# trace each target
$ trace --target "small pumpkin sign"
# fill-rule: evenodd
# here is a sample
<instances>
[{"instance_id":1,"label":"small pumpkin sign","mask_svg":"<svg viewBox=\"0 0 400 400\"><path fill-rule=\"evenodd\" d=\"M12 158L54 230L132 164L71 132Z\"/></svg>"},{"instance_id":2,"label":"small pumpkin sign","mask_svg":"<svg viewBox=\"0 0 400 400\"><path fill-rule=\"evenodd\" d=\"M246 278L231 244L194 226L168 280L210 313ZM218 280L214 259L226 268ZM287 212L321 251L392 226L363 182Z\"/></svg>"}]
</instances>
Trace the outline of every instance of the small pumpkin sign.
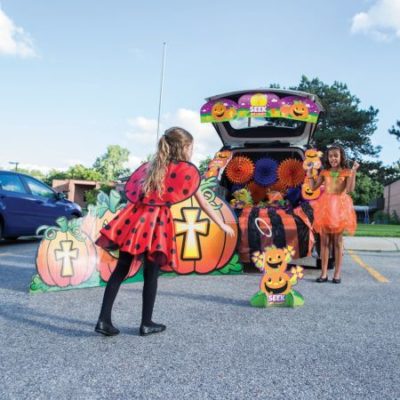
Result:
<instances>
[{"instance_id":1,"label":"small pumpkin sign","mask_svg":"<svg viewBox=\"0 0 400 400\"><path fill-rule=\"evenodd\" d=\"M283 306L292 307L304 305L304 300L301 294L291 288L304 276L302 267L297 266L287 270L288 264L291 260L295 250L290 246L283 248L278 248L275 246L265 247L263 252L254 252L252 256L252 260L257 268L264 272L259 285L260 290L251 298L250 302L252 306L257 307Z\"/></svg>"}]
</instances>

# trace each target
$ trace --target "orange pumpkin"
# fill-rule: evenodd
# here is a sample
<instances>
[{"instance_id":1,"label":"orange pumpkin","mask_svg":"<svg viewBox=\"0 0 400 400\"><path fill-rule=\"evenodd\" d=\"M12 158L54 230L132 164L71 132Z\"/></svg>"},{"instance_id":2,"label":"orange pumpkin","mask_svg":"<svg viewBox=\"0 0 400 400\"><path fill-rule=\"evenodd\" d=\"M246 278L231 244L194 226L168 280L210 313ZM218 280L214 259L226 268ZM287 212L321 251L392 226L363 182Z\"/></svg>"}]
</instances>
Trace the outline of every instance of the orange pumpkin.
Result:
<instances>
[{"instance_id":1,"label":"orange pumpkin","mask_svg":"<svg viewBox=\"0 0 400 400\"><path fill-rule=\"evenodd\" d=\"M284 272L287 267L287 253L284 248L276 248L274 245L265 249L264 264L264 269L269 272L269 271L273 271Z\"/></svg>"},{"instance_id":2,"label":"orange pumpkin","mask_svg":"<svg viewBox=\"0 0 400 400\"><path fill-rule=\"evenodd\" d=\"M261 281L260 286L260 290L269 295L282 294L286 294L290 292L292 284L288 274L284 272L278 271L274 271L268 270L264 275Z\"/></svg>"},{"instance_id":3,"label":"orange pumpkin","mask_svg":"<svg viewBox=\"0 0 400 400\"><path fill-rule=\"evenodd\" d=\"M238 238L238 230L236 218L229 206L221 199L216 197L213 203L216 207L216 213L228 224L233 228L235 235L231 238L217 226L202 210L194 196L188 199L171 207L171 211L174 219L178 256L178 265L174 271L179 274L188 274L193 272L204 274L223 267L229 262L235 250Z\"/></svg>"},{"instance_id":4,"label":"orange pumpkin","mask_svg":"<svg viewBox=\"0 0 400 400\"><path fill-rule=\"evenodd\" d=\"M296 118L306 119L308 117L309 113L307 106L302 102L295 102L291 107L291 115L295 117Z\"/></svg>"},{"instance_id":5,"label":"orange pumpkin","mask_svg":"<svg viewBox=\"0 0 400 400\"><path fill-rule=\"evenodd\" d=\"M318 199L321 193L321 192L320 188L318 188L314 191L312 190L307 182L305 182L302 186L302 196L304 200L314 200Z\"/></svg>"},{"instance_id":6,"label":"orange pumpkin","mask_svg":"<svg viewBox=\"0 0 400 400\"><path fill-rule=\"evenodd\" d=\"M225 118L226 116L225 114L227 110L226 106L221 102L218 102L213 105L211 113L215 120L221 120Z\"/></svg>"},{"instance_id":7,"label":"orange pumpkin","mask_svg":"<svg viewBox=\"0 0 400 400\"><path fill-rule=\"evenodd\" d=\"M62 229L54 228L50 228L46 231L45 236L39 247L36 262L38 274L45 283L50 286L57 286L62 287L78 285L88 279L92 274L95 268L96 262L96 249L94 244L86 234L77 229L71 229L71 225L64 218Z\"/></svg>"}]
</instances>

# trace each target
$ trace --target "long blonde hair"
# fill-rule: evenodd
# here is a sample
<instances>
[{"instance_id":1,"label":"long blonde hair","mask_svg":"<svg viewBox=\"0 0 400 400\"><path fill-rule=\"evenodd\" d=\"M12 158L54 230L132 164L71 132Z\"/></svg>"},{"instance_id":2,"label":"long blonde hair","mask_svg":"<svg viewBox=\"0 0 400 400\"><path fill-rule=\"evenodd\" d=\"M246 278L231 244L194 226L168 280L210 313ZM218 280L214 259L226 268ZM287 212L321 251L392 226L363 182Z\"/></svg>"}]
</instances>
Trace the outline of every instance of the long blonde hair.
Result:
<instances>
[{"instance_id":1,"label":"long blonde hair","mask_svg":"<svg viewBox=\"0 0 400 400\"><path fill-rule=\"evenodd\" d=\"M147 194L153 191L157 191L160 196L164 190L164 179L168 165L172 160L183 161L188 161L185 148L193 143L193 137L189 132L182 128L178 127L172 127L167 129L160 139L158 143L157 151L152 158L149 171L144 183L143 188L144 193Z\"/></svg>"}]
</instances>

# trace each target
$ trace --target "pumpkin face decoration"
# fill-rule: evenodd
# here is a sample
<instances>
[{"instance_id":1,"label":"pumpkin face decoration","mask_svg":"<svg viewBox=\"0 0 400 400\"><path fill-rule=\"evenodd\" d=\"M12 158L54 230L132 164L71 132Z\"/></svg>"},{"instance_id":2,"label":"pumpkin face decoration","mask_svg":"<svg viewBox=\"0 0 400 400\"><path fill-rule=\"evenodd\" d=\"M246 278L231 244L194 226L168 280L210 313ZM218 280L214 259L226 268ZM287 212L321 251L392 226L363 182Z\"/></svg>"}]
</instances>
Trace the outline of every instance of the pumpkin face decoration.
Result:
<instances>
[{"instance_id":1,"label":"pumpkin face decoration","mask_svg":"<svg viewBox=\"0 0 400 400\"><path fill-rule=\"evenodd\" d=\"M222 151L217 153L208 165L208 168L205 174L205 178L215 177L219 176L230 160L232 156L232 152L230 151Z\"/></svg>"},{"instance_id":2,"label":"pumpkin face decoration","mask_svg":"<svg viewBox=\"0 0 400 400\"><path fill-rule=\"evenodd\" d=\"M272 248L271 248L265 252L265 258L264 267L265 269L274 270L281 272L285 271L287 267L286 256L284 249Z\"/></svg>"},{"instance_id":3,"label":"pumpkin face decoration","mask_svg":"<svg viewBox=\"0 0 400 400\"><path fill-rule=\"evenodd\" d=\"M213 105L211 112L212 115L215 120L221 120L225 118L225 114L227 110L226 106L223 103L219 102L218 102Z\"/></svg>"},{"instance_id":4,"label":"pumpkin face decoration","mask_svg":"<svg viewBox=\"0 0 400 400\"><path fill-rule=\"evenodd\" d=\"M294 250L292 246L288 246L284 248L278 248L275 246L269 246L264 249L264 252L254 252L252 256L252 260L256 267L264 271L281 272L283 273L287 268L287 264L291 259L294 254Z\"/></svg>"},{"instance_id":5,"label":"pumpkin face decoration","mask_svg":"<svg viewBox=\"0 0 400 400\"><path fill-rule=\"evenodd\" d=\"M305 119L308 117L309 113L307 106L302 102L295 102L291 107L291 113L294 117L298 118Z\"/></svg>"},{"instance_id":6,"label":"pumpkin face decoration","mask_svg":"<svg viewBox=\"0 0 400 400\"><path fill-rule=\"evenodd\" d=\"M309 201L318 199L321 194L321 192L320 188L314 191L311 189L307 182L305 182L302 186L302 196L304 200L308 200Z\"/></svg>"},{"instance_id":7,"label":"pumpkin face decoration","mask_svg":"<svg viewBox=\"0 0 400 400\"><path fill-rule=\"evenodd\" d=\"M321 158L323 154L319 151L315 149L307 149L305 153L305 158L303 162L303 169L307 170L311 165L313 169L313 175L317 175L315 170L315 174L314 174L314 170L321 168L321 162L320 158Z\"/></svg>"},{"instance_id":8,"label":"pumpkin face decoration","mask_svg":"<svg viewBox=\"0 0 400 400\"><path fill-rule=\"evenodd\" d=\"M96 266L96 249L94 244L88 236L79 229L77 220L67 221L64 217L57 220L61 228L48 228L45 232L45 237L42 241L39 247L36 261L37 271L42 280L48 285L62 287L78 285L90 278Z\"/></svg>"},{"instance_id":9,"label":"pumpkin face decoration","mask_svg":"<svg viewBox=\"0 0 400 400\"><path fill-rule=\"evenodd\" d=\"M235 250L238 238L238 230L236 218L229 206L221 199L217 197L210 202L219 216L234 229L235 235L231 238L217 226L202 210L194 196L185 201L172 205L171 210L174 220L178 258L178 264L173 270L179 274L187 274L195 272L199 274L205 274L217 269L224 267L230 260Z\"/></svg>"},{"instance_id":10,"label":"pumpkin face decoration","mask_svg":"<svg viewBox=\"0 0 400 400\"><path fill-rule=\"evenodd\" d=\"M292 285L288 274L283 272L275 271L269 271L263 275L260 285L260 290L269 295L281 294L283 295L289 293Z\"/></svg>"}]
</instances>

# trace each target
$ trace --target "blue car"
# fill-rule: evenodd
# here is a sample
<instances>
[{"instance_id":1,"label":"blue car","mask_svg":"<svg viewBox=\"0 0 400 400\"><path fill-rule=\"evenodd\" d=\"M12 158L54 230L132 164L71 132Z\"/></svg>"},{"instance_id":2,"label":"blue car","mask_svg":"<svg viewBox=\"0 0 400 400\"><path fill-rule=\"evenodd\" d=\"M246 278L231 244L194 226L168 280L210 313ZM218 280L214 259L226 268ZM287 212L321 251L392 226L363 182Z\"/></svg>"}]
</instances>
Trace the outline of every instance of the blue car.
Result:
<instances>
[{"instance_id":1,"label":"blue car","mask_svg":"<svg viewBox=\"0 0 400 400\"><path fill-rule=\"evenodd\" d=\"M16 172L6 171L0 171L0 239L15 239L21 236L28 236L35 235L38 227L42 225L54 225L57 218L64 216L68 219L82 217L82 211L80 206L66 199L64 193L58 193L42 182L28 175Z\"/></svg>"}]
</instances>

